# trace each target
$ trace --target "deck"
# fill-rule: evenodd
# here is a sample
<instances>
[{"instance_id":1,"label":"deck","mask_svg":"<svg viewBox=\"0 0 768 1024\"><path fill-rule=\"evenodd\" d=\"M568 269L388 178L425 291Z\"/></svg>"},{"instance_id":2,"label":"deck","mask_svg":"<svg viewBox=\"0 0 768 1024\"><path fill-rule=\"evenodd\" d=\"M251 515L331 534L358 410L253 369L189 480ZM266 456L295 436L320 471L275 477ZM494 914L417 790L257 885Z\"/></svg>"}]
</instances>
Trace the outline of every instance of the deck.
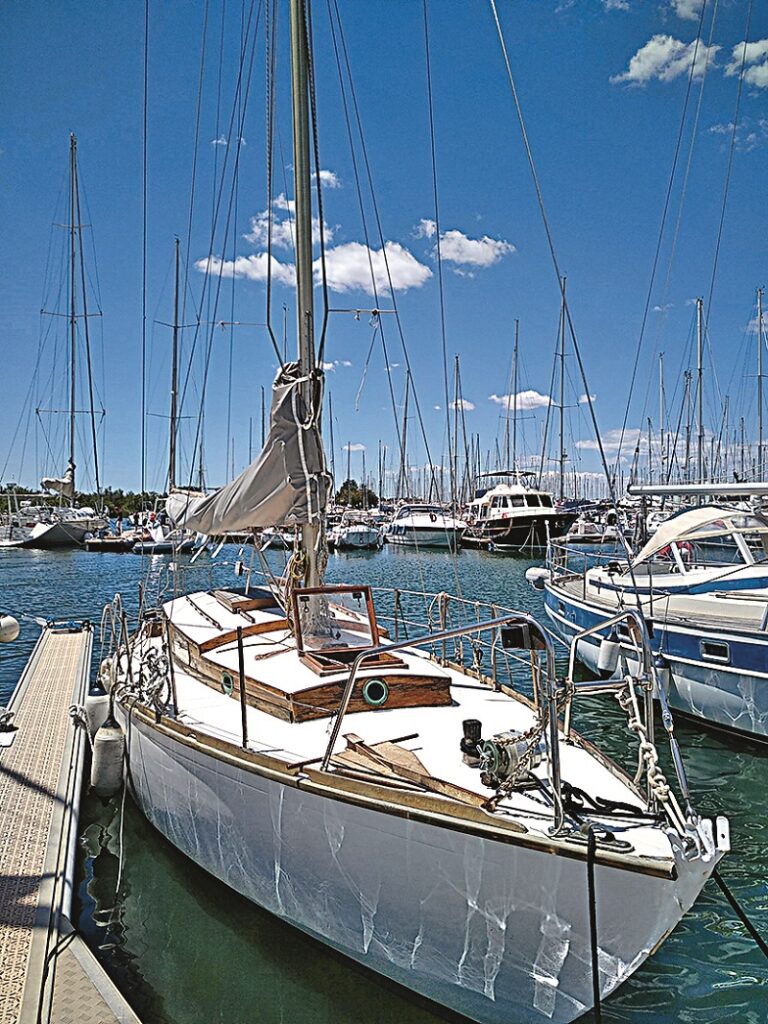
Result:
<instances>
[{"instance_id":1,"label":"deck","mask_svg":"<svg viewBox=\"0 0 768 1024\"><path fill-rule=\"evenodd\" d=\"M0 746L0 924L0 1024L88 1024L91 1020L100 1024L135 1024L135 1017L69 922L80 789L85 742L84 730L74 728L69 713L70 704L82 704L87 692L94 634L89 626L45 627L24 670L9 703L15 729L11 746Z\"/></svg>"}]
</instances>

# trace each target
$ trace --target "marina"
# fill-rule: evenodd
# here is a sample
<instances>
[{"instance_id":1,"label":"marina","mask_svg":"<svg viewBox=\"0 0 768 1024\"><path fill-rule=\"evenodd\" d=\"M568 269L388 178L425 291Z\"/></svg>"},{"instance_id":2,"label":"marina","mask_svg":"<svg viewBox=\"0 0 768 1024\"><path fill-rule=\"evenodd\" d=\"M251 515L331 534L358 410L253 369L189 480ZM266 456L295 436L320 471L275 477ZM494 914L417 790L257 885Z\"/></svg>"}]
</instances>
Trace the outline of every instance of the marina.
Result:
<instances>
[{"instance_id":1,"label":"marina","mask_svg":"<svg viewBox=\"0 0 768 1024\"><path fill-rule=\"evenodd\" d=\"M764 238L755 232L754 167L768 135L757 101L768 86L768 21L752 0L663 0L654 7L617 0L578 4L257 0L215 4L83 8L34 1L14 11L1 45L25 128L0 148L15 182L6 218L22 272L9 277L11 363L0 412L6 449L0 477L0 1024L285 1024L523 1024L762 1023L768 982L768 849L764 843L768 716L768 508L764 376L768 342L763 305ZM47 255L41 245L41 195L51 202Z\"/></svg>"}]
</instances>

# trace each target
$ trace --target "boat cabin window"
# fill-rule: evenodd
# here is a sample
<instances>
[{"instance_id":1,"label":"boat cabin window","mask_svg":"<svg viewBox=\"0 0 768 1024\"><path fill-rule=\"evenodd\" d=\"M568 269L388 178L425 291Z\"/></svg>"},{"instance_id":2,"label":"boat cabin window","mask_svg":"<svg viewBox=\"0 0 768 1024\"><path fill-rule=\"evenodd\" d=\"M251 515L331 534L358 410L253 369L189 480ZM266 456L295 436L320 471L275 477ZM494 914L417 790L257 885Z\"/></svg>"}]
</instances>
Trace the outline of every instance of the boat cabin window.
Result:
<instances>
[{"instance_id":1,"label":"boat cabin window","mask_svg":"<svg viewBox=\"0 0 768 1024\"><path fill-rule=\"evenodd\" d=\"M553 501L551 496L546 494L542 494L539 496L542 507L553 507Z\"/></svg>"},{"instance_id":2,"label":"boat cabin window","mask_svg":"<svg viewBox=\"0 0 768 1024\"><path fill-rule=\"evenodd\" d=\"M529 507L539 507L540 503L538 495L534 494L529 494L525 497L527 498L527 503Z\"/></svg>"},{"instance_id":3,"label":"boat cabin window","mask_svg":"<svg viewBox=\"0 0 768 1024\"><path fill-rule=\"evenodd\" d=\"M510 497L509 501L512 507L523 507L525 504L525 498L521 495L514 495Z\"/></svg>"},{"instance_id":4,"label":"boat cabin window","mask_svg":"<svg viewBox=\"0 0 768 1024\"><path fill-rule=\"evenodd\" d=\"M726 664L730 664L730 652L728 643L708 640L702 640L699 645L701 657L706 660Z\"/></svg>"},{"instance_id":5,"label":"boat cabin window","mask_svg":"<svg viewBox=\"0 0 768 1024\"><path fill-rule=\"evenodd\" d=\"M318 652L331 654L335 652L348 652L354 655L364 649L379 645L379 634L370 587L328 586L316 588L297 588L293 593L293 617L299 654Z\"/></svg>"}]
</instances>

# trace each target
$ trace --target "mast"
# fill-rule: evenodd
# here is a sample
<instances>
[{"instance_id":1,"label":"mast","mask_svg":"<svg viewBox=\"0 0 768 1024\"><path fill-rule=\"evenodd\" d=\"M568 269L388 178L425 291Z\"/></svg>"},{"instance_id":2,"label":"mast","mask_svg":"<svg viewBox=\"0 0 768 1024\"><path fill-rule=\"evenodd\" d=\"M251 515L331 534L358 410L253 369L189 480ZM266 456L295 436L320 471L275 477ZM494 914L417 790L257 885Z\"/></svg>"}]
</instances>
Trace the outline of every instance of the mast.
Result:
<instances>
[{"instance_id":1,"label":"mast","mask_svg":"<svg viewBox=\"0 0 768 1024\"><path fill-rule=\"evenodd\" d=\"M335 469L335 457L334 436L333 419L332 396L330 389L328 394L329 408L329 429L330 451L330 469L334 487L336 486Z\"/></svg>"},{"instance_id":2,"label":"mast","mask_svg":"<svg viewBox=\"0 0 768 1024\"><path fill-rule=\"evenodd\" d=\"M176 488L176 459L177 425L178 412L177 408L178 384L178 350L179 328L179 299L180 277L180 241L178 236L175 240L175 279L174 302L174 314L172 340L172 354L171 377L169 456L169 492Z\"/></svg>"},{"instance_id":3,"label":"mast","mask_svg":"<svg viewBox=\"0 0 768 1024\"><path fill-rule=\"evenodd\" d=\"M566 455L564 445L564 390L566 319L565 295L566 291L566 278L562 277L562 286L561 314L560 329L560 364L559 441L559 498L561 503L564 499L564 483Z\"/></svg>"},{"instance_id":4,"label":"mast","mask_svg":"<svg viewBox=\"0 0 768 1024\"><path fill-rule=\"evenodd\" d=\"M518 376L519 340L519 319L515 318L515 331L513 361L513 405L512 444L511 463L509 463L507 468L515 470L517 461L517 410Z\"/></svg>"},{"instance_id":5,"label":"mast","mask_svg":"<svg viewBox=\"0 0 768 1024\"><path fill-rule=\"evenodd\" d=\"M77 227L76 222L77 204L77 142L75 134L71 132L70 137L70 407L69 411L70 421L70 444L69 465L72 475L72 486L74 494L75 453L76 435L76 362L77 340L76 283L76 251Z\"/></svg>"},{"instance_id":6,"label":"mast","mask_svg":"<svg viewBox=\"0 0 768 1024\"><path fill-rule=\"evenodd\" d=\"M666 482L667 471L666 469L664 425L665 419L665 401L664 378L664 353L659 353L659 413L660 435L660 480L662 483Z\"/></svg>"},{"instance_id":7,"label":"mast","mask_svg":"<svg viewBox=\"0 0 768 1024\"><path fill-rule=\"evenodd\" d=\"M762 305L763 289L758 287L757 292L758 314L757 349L757 394L758 428L757 477L761 482L763 478L763 351L763 309Z\"/></svg>"},{"instance_id":8,"label":"mast","mask_svg":"<svg viewBox=\"0 0 768 1024\"><path fill-rule=\"evenodd\" d=\"M313 303L311 177L310 166L308 89L309 85L309 62L306 14L306 0L290 0L293 136L293 149L295 205L298 360L300 373L306 379L301 391L306 418L313 403L313 386L312 377L315 367ZM301 527L301 548L304 558L304 585L312 588L322 583L320 563L321 522L310 522Z\"/></svg>"},{"instance_id":9,"label":"mast","mask_svg":"<svg viewBox=\"0 0 768 1024\"><path fill-rule=\"evenodd\" d=\"M697 483L704 483L703 460L704 429L703 424L703 299L698 298L696 303L697 317L697 405L696 410L697 432Z\"/></svg>"}]
</instances>

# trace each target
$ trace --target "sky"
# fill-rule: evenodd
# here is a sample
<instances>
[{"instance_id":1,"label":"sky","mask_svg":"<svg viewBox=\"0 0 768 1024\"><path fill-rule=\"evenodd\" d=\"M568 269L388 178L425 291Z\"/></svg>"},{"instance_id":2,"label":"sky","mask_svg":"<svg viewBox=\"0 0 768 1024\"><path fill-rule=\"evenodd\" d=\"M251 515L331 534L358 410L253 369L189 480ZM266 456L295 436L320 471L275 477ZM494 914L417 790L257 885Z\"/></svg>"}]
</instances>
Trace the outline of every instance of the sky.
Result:
<instances>
[{"instance_id":1,"label":"sky","mask_svg":"<svg viewBox=\"0 0 768 1024\"><path fill-rule=\"evenodd\" d=\"M165 487L167 451L174 238L181 238L186 325L181 333L185 388L180 431L181 477L188 478L202 431L207 480L217 486L241 470L260 444L261 388L268 392L278 364L266 328L266 235L272 209L272 321L277 340L295 351L287 4L279 5L272 196L267 185L264 9L258 0L148 0L147 133L143 136L145 3L16 0L5 5L0 48L2 206L0 316L5 341L0 416L1 480L28 484L66 469L65 422L66 401L66 318L51 315L66 306L66 181L70 132L77 133L89 313L94 383L102 484L135 489ZM598 472L599 463L585 395L589 392L610 461L627 414L627 460L640 430L659 436L658 355L664 352L667 428L679 419L684 369L691 367L696 296L706 300L704 413L708 434L718 434L728 394L731 431L743 415L747 437L755 436L755 293L766 277L765 187L768 146L768 7L743 1L692 0L496 0L587 380L581 377L570 339L566 351L566 446L571 471ZM395 423L402 419L407 361L433 460L447 452L446 400L454 400L453 358L460 357L464 424L486 453L504 440L515 320L519 320L519 460L536 456L549 403L561 300L490 5L483 0L428 0L432 129L422 1L337 0L365 146L353 127L351 143L343 110L354 101L348 77L341 86L326 0L312 4L318 128L329 302L330 313L323 359L332 403L336 474L375 472L380 442L392 468L398 461ZM83 490L94 483L81 320L77 469ZM427 457L410 396L408 463L423 466ZM647 303L648 311L634 384L631 377ZM199 428L200 394L205 393L205 420ZM378 327L368 311L382 309Z\"/></svg>"}]
</instances>

